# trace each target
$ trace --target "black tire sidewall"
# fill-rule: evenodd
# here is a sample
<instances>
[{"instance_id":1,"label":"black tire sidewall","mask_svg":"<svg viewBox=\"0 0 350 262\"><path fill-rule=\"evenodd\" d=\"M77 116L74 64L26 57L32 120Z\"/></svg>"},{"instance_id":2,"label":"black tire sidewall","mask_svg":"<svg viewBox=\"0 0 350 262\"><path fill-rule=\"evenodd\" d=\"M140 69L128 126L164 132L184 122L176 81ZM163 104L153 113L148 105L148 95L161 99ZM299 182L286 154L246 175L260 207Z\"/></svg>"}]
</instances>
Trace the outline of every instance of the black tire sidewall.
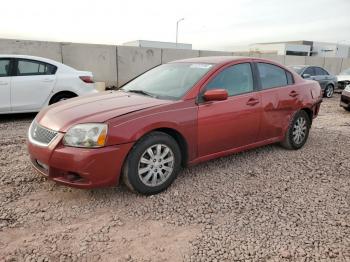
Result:
<instances>
[{"instance_id":1,"label":"black tire sidewall","mask_svg":"<svg viewBox=\"0 0 350 262\"><path fill-rule=\"evenodd\" d=\"M126 168L126 174L128 182L132 187L136 191L142 194L149 195L158 193L166 189L175 179L181 167L181 152L179 147L175 139L168 135L162 132L152 132L137 142L129 154L126 162L124 168ZM167 181L160 185L155 187L151 187L144 184L141 180L138 175L138 164L141 157L145 150L155 144L164 144L168 146L173 152L175 160L174 164L174 168L172 173L169 177Z\"/></svg>"},{"instance_id":2,"label":"black tire sidewall","mask_svg":"<svg viewBox=\"0 0 350 262\"><path fill-rule=\"evenodd\" d=\"M310 121L309 117L305 111L298 111L294 116L290 126L289 125L288 135L289 143L293 149L299 149L303 147L306 142L308 138L311 125L311 121ZM302 143L298 144L294 142L293 135L293 129L296 122L300 117L303 117L305 120L307 124L306 134Z\"/></svg>"}]
</instances>

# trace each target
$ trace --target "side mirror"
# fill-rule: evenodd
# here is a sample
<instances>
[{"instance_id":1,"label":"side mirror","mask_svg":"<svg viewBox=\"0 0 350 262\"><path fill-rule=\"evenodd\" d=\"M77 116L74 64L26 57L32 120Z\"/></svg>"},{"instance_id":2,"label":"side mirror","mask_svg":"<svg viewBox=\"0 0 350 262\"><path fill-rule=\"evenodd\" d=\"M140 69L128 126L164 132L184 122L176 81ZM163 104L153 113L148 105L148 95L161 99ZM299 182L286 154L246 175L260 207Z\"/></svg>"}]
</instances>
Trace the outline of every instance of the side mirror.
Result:
<instances>
[{"instance_id":1,"label":"side mirror","mask_svg":"<svg viewBox=\"0 0 350 262\"><path fill-rule=\"evenodd\" d=\"M203 97L205 101L219 101L226 100L228 98L228 94L226 90L224 89L211 89L213 90L208 90L204 93Z\"/></svg>"},{"instance_id":2,"label":"side mirror","mask_svg":"<svg viewBox=\"0 0 350 262\"><path fill-rule=\"evenodd\" d=\"M303 74L302 77L305 78L311 78L311 75L309 74Z\"/></svg>"}]
</instances>

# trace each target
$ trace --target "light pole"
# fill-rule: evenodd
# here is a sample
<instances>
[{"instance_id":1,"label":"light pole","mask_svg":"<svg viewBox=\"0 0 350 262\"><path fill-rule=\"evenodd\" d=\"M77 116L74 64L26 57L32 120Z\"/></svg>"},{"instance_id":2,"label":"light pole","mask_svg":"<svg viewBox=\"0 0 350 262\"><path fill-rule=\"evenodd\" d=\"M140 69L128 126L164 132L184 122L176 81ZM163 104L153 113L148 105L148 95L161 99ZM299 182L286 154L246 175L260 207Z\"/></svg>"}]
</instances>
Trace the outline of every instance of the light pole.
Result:
<instances>
[{"instance_id":1,"label":"light pole","mask_svg":"<svg viewBox=\"0 0 350 262\"><path fill-rule=\"evenodd\" d=\"M180 22L184 20L184 18L182 18L178 20L176 24L176 47L178 43L178 26Z\"/></svg>"},{"instance_id":2,"label":"light pole","mask_svg":"<svg viewBox=\"0 0 350 262\"><path fill-rule=\"evenodd\" d=\"M350 41L350 40L339 40L341 41L337 41L336 46L336 52L335 56L339 55L338 54L339 48L339 44L343 42L347 42Z\"/></svg>"}]
</instances>

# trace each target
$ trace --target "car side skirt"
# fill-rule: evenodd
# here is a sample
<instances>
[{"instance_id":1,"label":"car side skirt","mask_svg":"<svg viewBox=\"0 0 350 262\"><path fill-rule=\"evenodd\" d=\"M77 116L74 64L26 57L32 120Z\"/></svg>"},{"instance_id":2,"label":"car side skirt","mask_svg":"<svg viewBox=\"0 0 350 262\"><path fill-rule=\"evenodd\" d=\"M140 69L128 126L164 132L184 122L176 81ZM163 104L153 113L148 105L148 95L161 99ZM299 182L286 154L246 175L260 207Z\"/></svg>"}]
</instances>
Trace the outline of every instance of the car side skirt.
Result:
<instances>
[{"instance_id":1,"label":"car side skirt","mask_svg":"<svg viewBox=\"0 0 350 262\"><path fill-rule=\"evenodd\" d=\"M189 161L188 165L190 166L213 159L230 155L232 154L241 152L247 150L252 149L266 145L275 143L280 142L282 141L284 137L274 137L276 138L272 138L254 143L240 147L227 150L208 155L197 158L193 160Z\"/></svg>"}]
</instances>

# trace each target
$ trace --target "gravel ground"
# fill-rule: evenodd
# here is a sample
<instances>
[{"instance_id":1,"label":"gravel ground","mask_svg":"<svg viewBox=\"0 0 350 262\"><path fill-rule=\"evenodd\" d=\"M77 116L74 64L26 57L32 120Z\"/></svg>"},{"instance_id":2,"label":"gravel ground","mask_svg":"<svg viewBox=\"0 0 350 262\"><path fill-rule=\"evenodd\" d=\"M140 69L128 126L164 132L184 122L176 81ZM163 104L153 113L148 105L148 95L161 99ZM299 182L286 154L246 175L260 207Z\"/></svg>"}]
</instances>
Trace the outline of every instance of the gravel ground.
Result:
<instances>
[{"instance_id":1,"label":"gravel ground","mask_svg":"<svg viewBox=\"0 0 350 262\"><path fill-rule=\"evenodd\" d=\"M124 187L90 190L79 190L57 185L32 171L27 156L25 142L27 129L34 115L5 116L0 119L0 261L236 261L350 261L350 163L349 159L350 137L350 114L339 107L339 94L333 98L325 100L321 107L320 116L315 121L308 141L304 148L298 151L287 151L276 145L268 146L212 161L183 170L177 180L167 191L155 196L145 197L130 192Z\"/></svg>"}]
</instances>

